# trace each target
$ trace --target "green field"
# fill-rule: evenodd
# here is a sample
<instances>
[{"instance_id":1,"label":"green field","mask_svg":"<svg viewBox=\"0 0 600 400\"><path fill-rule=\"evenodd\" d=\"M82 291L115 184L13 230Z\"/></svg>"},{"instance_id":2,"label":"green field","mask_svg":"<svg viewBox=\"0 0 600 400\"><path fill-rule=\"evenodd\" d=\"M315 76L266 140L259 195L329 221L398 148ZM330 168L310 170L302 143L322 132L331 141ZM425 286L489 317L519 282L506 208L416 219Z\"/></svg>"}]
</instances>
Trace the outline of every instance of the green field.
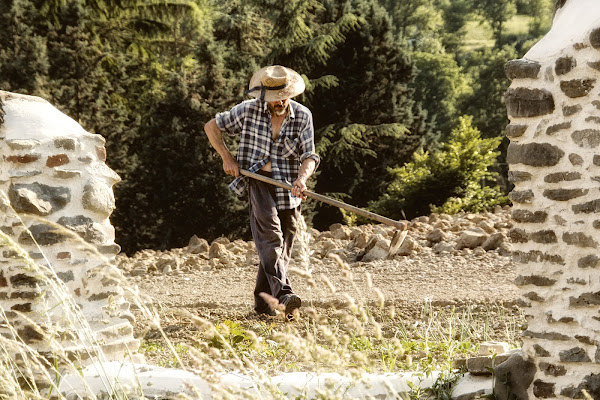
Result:
<instances>
[{"instance_id":1,"label":"green field","mask_svg":"<svg viewBox=\"0 0 600 400\"><path fill-rule=\"evenodd\" d=\"M487 21L485 21L480 17L475 17L466 24L467 33L465 39L464 50L469 51L487 47L493 47L494 43L491 26ZM517 35L527 33L531 17L524 15L515 15L505 24L504 31L504 35Z\"/></svg>"}]
</instances>

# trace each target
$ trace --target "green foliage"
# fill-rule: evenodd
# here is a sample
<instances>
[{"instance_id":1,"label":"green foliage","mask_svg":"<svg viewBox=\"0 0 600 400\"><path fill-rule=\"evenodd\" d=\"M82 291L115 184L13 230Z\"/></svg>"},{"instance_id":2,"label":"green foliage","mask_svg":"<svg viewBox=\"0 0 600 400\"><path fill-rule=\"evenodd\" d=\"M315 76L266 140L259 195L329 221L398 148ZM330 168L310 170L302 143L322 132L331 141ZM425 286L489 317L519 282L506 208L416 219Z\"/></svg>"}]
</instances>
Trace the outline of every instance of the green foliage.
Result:
<instances>
[{"instance_id":1,"label":"green foliage","mask_svg":"<svg viewBox=\"0 0 600 400\"><path fill-rule=\"evenodd\" d=\"M469 0L293 0L281 2L266 0L30 0L6 0L0 6L0 89L42 96L82 124L86 130L105 136L109 165L124 179L115 189L117 208L111 219L116 228L118 242L128 253L145 247L162 248L184 245L193 233L211 240L220 235L248 235L244 205L225 188L230 179L223 173L220 161L206 139L202 127L209 119L244 99L243 93L254 70L275 62L295 69L303 75L308 89L298 99L313 111L317 144L323 161L312 183L315 189L363 207L382 196L393 178L388 171L403 167L418 147L428 150L449 136L460 115L473 115L473 123L487 139L500 136L507 122L503 94L509 83L504 74L504 63L522 54L550 25L551 0L509 0L476 2ZM465 44L467 28L483 17L491 22L496 47L471 52ZM344 215L334 208L307 201L303 210L314 217L313 225L321 229L344 219ZM523 31L509 31L515 1ZM485 40L492 42L492 31L487 29ZM472 189L486 199L485 189ZM464 207L457 203L450 208Z\"/></svg>"},{"instance_id":2,"label":"green foliage","mask_svg":"<svg viewBox=\"0 0 600 400\"><path fill-rule=\"evenodd\" d=\"M461 117L457 128L453 130L447 143L443 144L439 150L428 152L420 150L415 153L413 161L400 168L393 169L394 180L389 186L386 194L370 205L373 210L393 218L401 218L405 215L409 218L434 212L455 213L459 211L478 212L498 204L506 203L506 199L497 187L488 187L487 182L494 179L495 174L489 171L499 153L495 150L501 141L497 138L482 139L479 131L471 125L472 117Z\"/></svg>"}]
</instances>

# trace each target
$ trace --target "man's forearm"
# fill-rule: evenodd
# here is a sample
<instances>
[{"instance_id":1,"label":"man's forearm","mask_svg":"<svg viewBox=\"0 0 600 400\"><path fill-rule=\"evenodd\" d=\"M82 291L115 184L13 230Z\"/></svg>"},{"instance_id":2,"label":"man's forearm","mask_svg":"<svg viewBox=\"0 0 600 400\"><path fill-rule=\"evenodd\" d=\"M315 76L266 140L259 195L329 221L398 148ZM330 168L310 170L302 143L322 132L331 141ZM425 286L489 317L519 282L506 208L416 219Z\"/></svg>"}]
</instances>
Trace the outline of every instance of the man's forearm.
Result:
<instances>
[{"instance_id":1,"label":"man's forearm","mask_svg":"<svg viewBox=\"0 0 600 400\"><path fill-rule=\"evenodd\" d=\"M315 170L316 164L315 160L311 158L306 158L301 164L298 175L298 178L303 178L307 179L313 174Z\"/></svg>"},{"instance_id":2,"label":"man's forearm","mask_svg":"<svg viewBox=\"0 0 600 400\"><path fill-rule=\"evenodd\" d=\"M215 120L213 119L205 124L204 129L210 142L212 146L218 153L224 161L234 159L230 152L227 148L224 142L221 130L218 127Z\"/></svg>"}]
</instances>

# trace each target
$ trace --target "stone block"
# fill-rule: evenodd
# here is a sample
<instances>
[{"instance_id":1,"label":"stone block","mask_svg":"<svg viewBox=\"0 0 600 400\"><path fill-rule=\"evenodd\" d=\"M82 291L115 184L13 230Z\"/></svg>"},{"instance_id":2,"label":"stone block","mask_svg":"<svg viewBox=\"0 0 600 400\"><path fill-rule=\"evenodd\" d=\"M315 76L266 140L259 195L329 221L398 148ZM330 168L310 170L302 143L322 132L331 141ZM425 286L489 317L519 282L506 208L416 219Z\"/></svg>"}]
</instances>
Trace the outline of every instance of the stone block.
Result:
<instances>
[{"instance_id":1,"label":"stone block","mask_svg":"<svg viewBox=\"0 0 600 400\"><path fill-rule=\"evenodd\" d=\"M596 213L600 212L600 199L596 199L585 203L574 205L573 204L572 209L575 214L586 213Z\"/></svg>"},{"instance_id":2,"label":"stone block","mask_svg":"<svg viewBox=\"0 0 600 400\"><path fill-rule=\"evenodd\" d=\"M527 392L533 381L536 371L536 367L533 361L525 358L525 354L520 350L511 354L509 358L505 361L496 365L494 369L494 393L496 399L507 399L511 398L518 399L528 399Z\"/></svg>"},{"instance_id":3,"label":"stone block","mask_svg":"<svg viewBox=\"0 0 600 400\"><path fill-rule=\"evenodd\" d=\"M506 75L510 80L519 79L536 79L538 76L541 68L541 64L537 62L523 59L519 59L508 61L505 65L505 71Z\"/></svg>"},{"instance_id":4,"label":"stone block","mask_svg":"<svg viewBox=\"0 0 600 400\"><path fill-rule=\"evenodd\" d=\"M532 250L528 252L518 251L513 252L513 258L515 262L523 263L524 264L532 262L546 262L559 265L565 265L565 261L561 255L544 253L544 252L536 250Z\"/></svg>"},{"instance_id":5,"label":"stone block","mask_svg":"<svg viewBox=\"0 0 600 400\"><path fill-rule=\"evenodd\" d=\"M67 233L59 231L56 227L44 224L37 224L31 226L29 229L33 237L38 244L42 246L48 246L64 242L69 237ZM35 244L34 243L31 236L25 231L20 235L18 240L20 244L29 245Z\"/></svg>"},{"instance_id":6,"label":"stone block","mask_svg":"<svg viewBox=\"0 0 600 400\"><path fill-rule=\"evenodd\" d=\"M587 395L594 399L600 399L600 374L596 374L592 373L584 378L583 380L577 387L573 386L568 387L562 390L560 394L567 397L575 399L581 399L586 398L583 394L583 390L587 391Z\"/></svg>"},{"instance_id":7,"label":"stone block","mask_svg":"<svg viewBox=\"0 0 600 400\"><path fill-rule=\"evenodd\" d=\"M534 195L533 190L529 189L527 190L521 191L513 190L513 191L509 193L509 199L514 203L531 204L534 197Z\"/></svg>"},{"instance_id":8,"label":"stone block","mask_svg":"<svg viewBox=\"0 0 600 400\"><path fill-rule=\"evenodd\" d=\"M597 28L592 30L589 36L590 43L594 49L600 49L600 28Z\"/></svg>"},{"instance_id":9,"label":"stone block","mask_svg":"<svg viewBox=\"0 0 600 400\"><path fill-rule=\"evenodd\" d=\"M519 286L532 285L542 287L546 287L553 286L557 281L553 279L546 277L537 275L533 275L529 276L519 275L515 280L515 285Z\"/></svg>"},{"instance_id":10,"label":"stone block","mask_svg":"<svg viewBox=\"0 0 600 400\"><path fill-rule=\"evenodd\" d=\"M549 174L544 177L544 181L548 183L557 183L565 181L573 181L581 179L581 173L577 172L556 172L558 173L553 173Z\"/></svg>"},{"instance_id":11,"label":"stone block","mask_svg":"<svg viewBox=\"0 0 600 400\"><path fill-rule=\"evenodd\" d=\"M595 248L597 247L597 243L594 238L585 234L581 232L565 232L562 237L562 238L565 243L579 247L586 248L588 247Z\"/></svg>"},{"instance_id":12,"label":"stone block","mask_svg":"<svg viewBox=\"0 0 600 400\"><path fill-rule=\"evenodd\" d=\"M563 116L567 117L579 113L583 109L581 105L575 105L571 106L564 106L563 109Z\"/></svg>"},{"instance_id":13,"label":"stone block","mask_svg":"<svg viewBox=\"0 0 600 400\"><path fill-rule=\"evenodd\" d=\"M582 130L574 131L571 136L574 142L580 147L588 149L594 149L600 145L600 130L592 129L586 129Z\"/></svg>"},{"instance_id":14,"label":"stone block","mask_svg":"<svg viewBox=\"0 0 600 400\"><path fill-rule=\"evenodd\" d=\"M22 155L12 155L5 158L9 162L17 164L27 164L32 163L39 160L42 156L39 154L26 154Z\"/></svg>"},{"instance_id":15,"label":"stone block","mask_svg":"<svg viewBox=\"0 0 600 400\"><path fill-rule=\"evenodd\" d=\"M31 213L37 215L45 216L62 209L71 201L71 192L69 188L65 187L58 187L46 185L41 183L36 182L29 184L13 184L9 189L8 195L11 202L11 206L18 212L27 213Z\"/></svg>"},{"instance_id":16,"label":"stone block","mask_svg":"<svg viewBox=\"0 0 600 400\"><path fill-rule=\"evenodd\" d=\"M536 398L555 398L554 388L555 390L555 383L548 382L544 382L540 380L536 380L533 385L533 393Z\"/></svg>"},{"instance_id":17,"label":"stone block","mask_svg":"<svg viewBox=\"0 0 600 400\"><path fill-rule=\"evenodd\" d=\"M541 230L543 231L538 231L530 234L529 237L531 240L537 243L544 244L556 243L559 241L555 232L551 230Z\"/></svg>"},{"instance_id":18,"label":"stone block","mask_svg":"<svg viewBox=\"0 0 600 400\"><path fill-rule=\"evenodd\" d=\"M547 167L557 165L565 153L560 148L549 143L538 143L520 144L510 143L507 152L507 162L510 164L523 164L538 167Z\"/></svg>"},{"instance_id":19,"label":"stone block","mask_svg":"<svg viewBox=\"0 0 600 400\"><path fill-rule=\"evenodd\" d=\"M575 68L577 64L576 60L573 57L565 56L557 59L555 63L555 71L556 75L563 75L568 73Z\"/></svg>"},{"instance_id":20,"label":"stone block","mask_svg":"<svg viewBox=\"0 0 600 400\"><path fill-rule=\"evenodd\" d=\"M506 126L506 136L509 138L514 138L522 136L525 132L528 126L526 125L514 124L510 124Z\"/></svg>"},{"instance_id":21,"label":"stone block","mask_svg":"<svg viewBox=\"0 0 600 400\"><path fill-rule=\"evenodd\" d=\"M536 356L541 357L550 357L551 355L551 353L538 344L534 344L534 349Z\"/></svg>"},{"instance_id":22,"label":"stone block","mask_svg":"<svg viewBox=\"0 0 600 400\"><path fill-rule=\"evenodd\" d=\"M71 151L75 150L76 144L76 140L72 138L68 138L64 137L66 138L55 138L54 141L54 145L56 148L60 148Z\"/></svg>"},{"instance_id":23,"label":"stone block","mask_svg":"<svg viewBox=\"0 0 600 400\"><path fill-rule=\"evenodd\" d=\"M558 332L544 331L546 332L538 332L527 330L522 333L522 337L540 339L551 341L568 341L572 339L572 338L568 336Z\"/></svg>"},{"instance_id":24,"label":"stone block","mask_svg":"<svg viewBox=\"0 0 600 400\"><path fill-rule=\"evenodd\" d=\"M594 87L596 80L594 79L573 79L575 80L563 81L560 82L560 87L564 94L571 98L578 98L582 97L587 96Z\"/></svg>"},{"instance_id":25,"label":"stone block","mask_svg":"<svg viewBox=\"0 0 600 400\"><path fill-rule=\"evenodd\" d=\"M570 307L574 307L576 308L583 307L596 306L600 305L600 291L595 293L584 293L576 297L569 297L569 303Z\"/></svg>"},{"instance_id":26,"label":"stone block","mask_svg":"<svg viewBox=\"0 0 600 400\"><path fill-rule=\"evenodd\" d=\"M581 268L595 268L599 266L600 262L600 257L599 257L595 254L590 254L590 255L583 257L578 260L578 267Z\"/></svg>"},{"instance_id":27,"label":"stone block","mask_svg":"<svg viewBox=\"0 0 600 400\"><path fill-rule=\"evenodd\" d=\"M520 223L543 223L547 220L548 214L543 211L538 211L532 212L528 210L517 209L513 209L511 216L514 221Z\"/></svg>"},{"instance_id":28,"label":"stone block","mask_svg":"<svg viewBox=\"0 0 600 400\"><path fill-rule=\"evenodd\" d=\"M529 236L525 230L517 228L514 228L509 231L509 239L510 237L512 243L527 243L529 240Z\"/></svg>"},{"instance_id":29,"label":"stone block","mask_svg":"<svg viewBox=\"0 0 600 400\"><path fill-rule=\"evenodd\" d=\"M554 99L550 91L543 89L514 88L508 90L505 95L505 99L509 116L514 117L532 117L550 114L554 112L555 106Z\"/></svg>"},{"instance_id":30,"label":"stone block","mask_svg":"<svg viewBox=\"0 0 600 400\"><path fill-rule=\"evenodd\" d=\"M556 201L568 201L580 197L587 195L589 193L589 189L547 189L543 191L543 196L549 199Z\"/></svg>"},{"instance_id":31,"label":"stone block","mask_svg":"<svg viewBox=\"0 0 600 400\"><path fill-rule=\"evenodd\" d=\"M513 183L523 182L530 181L532 177L531 173L519 171L509 171L508 174L508 180Z\"/></svg>"},{"instance_id":32,"label":"stone block","mask_svg":"<svg viewBox=\"0 0 600 400\"><path fill-rule=\"evenodd\" d=\"M577 154L571 153L569 156L569 160L573 166L580 166L582 165L584 161L582 157L581 156Z\"/></svg>"},{"instance_id":33,"label":"stone block","mask_svg":"<svg viewBox=\"0 0 600 400\"><path fill-rule=\"evenodd\" d=\"M557 124L551 126L546 129L546 134L550 136L551 136L558 132L562 130L569 129L571 128L571 121L561 123Z\"/></svg>"},{"instance_id":34,"label":"stone block","mask_svg":"<svg viewBox=\"0 0 600 400\"><path fill-rule=\"evenodd\" d=\"M56 154L58 155L53 155L48 157L46 162L46 166L50 168L56 167L68 164L70 160L69 161L69 157L65 154Z\"/></svg>"},{"instance_id":35,"label":"stone block","mask_svg":"<svg viewBox=\"0 0 600 400\"><path fill-rule=\"evenodd\" d=\"M559 352L559 357L561 362L591 362L591 360L584 348L576 347L570 349Z\"/></svg>"},{"instance_id":36,"label":"stone block","mask_svg":"<svg viewBox=\"0 0 600 400\"><path fill-rule=\"evenodd\" d=\"M82 204L85 209L99 214L104 218L108 218L114 209L115 207L115 200L111 188L98 180L92 179L85 185L82 198Z\"/></svg>"}]
</instances>

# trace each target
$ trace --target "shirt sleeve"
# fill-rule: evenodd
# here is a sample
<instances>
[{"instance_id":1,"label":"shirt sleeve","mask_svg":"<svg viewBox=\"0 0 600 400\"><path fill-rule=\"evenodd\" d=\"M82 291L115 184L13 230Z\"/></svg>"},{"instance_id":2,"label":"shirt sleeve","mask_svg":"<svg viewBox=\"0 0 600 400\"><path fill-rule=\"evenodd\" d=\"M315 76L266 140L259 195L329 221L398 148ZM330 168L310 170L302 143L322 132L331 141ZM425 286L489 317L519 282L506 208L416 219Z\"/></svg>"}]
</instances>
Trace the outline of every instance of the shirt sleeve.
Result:
<instances>
[{"instance_id":1,"label":"shirt sleeve","mask_svg":"<svg viewBox=\"0 0 600 400\"><path fill-rule=\"evenodd\" d=\"M245 103L240 103L232 108L230 111L223 112L216 114L215 118L218 128L222 131L230 135L240 135L242 131L243 127L243 121L245 113Z\"/></svg>"},{"instance_id":2,"label":"shirt sleeve","mask_svg":"<svg viewBox=\"0 0 600 400\"><path fill-rule=\"evenodd\" d=\"M320 159L319 155L315 152L314 135L314 129L312 115L309 111L307 114L307 120L305 125L299 136L300 162L301 163L308 158L315 160L315 171L320 163Z\"/></svg>"}]
</instances>

